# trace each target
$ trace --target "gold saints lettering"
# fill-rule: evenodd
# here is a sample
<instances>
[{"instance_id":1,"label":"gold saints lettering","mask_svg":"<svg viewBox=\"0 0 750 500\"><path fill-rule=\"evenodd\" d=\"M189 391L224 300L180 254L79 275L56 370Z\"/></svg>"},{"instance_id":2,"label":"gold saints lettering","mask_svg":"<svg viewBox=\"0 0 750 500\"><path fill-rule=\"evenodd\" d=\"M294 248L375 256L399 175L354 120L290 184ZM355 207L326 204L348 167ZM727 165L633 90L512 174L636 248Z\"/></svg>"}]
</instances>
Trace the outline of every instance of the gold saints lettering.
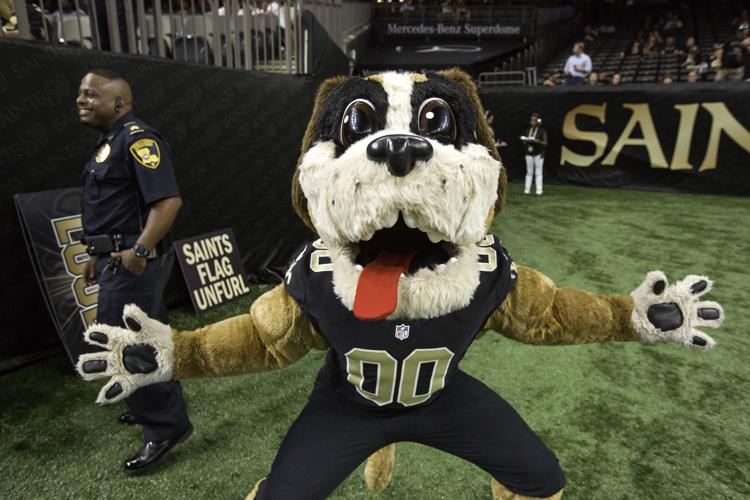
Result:
<instances>
[{"instance_id":1,"label":"gold saints lettering","mask_svg":"<svg viewBox=\"0 0 750 500\"><path fill-rule=\"evenodd\" d=\"M677 104L672 107L679 115L679 122L671 163L667 161L649 105L645 103L623 103L622 108L630 111L630 117L625 127L605 156L609 142L609 135L604 131L581 130L577 123L578 116L590 116L596 118L602 125L606 125L607 105L582 104L570 110L565 116L563 122L563 137L570 141L593 143L594 153L589 155L576 153L563 144L560 157L562 165L568 164L587 168L602 158L601 165L614 166L624 147L645 147L651 167L674 170L692 170L695 166L689 162L690 151L693 144L695 125L699 110L703 109L709 114L711 122L705 155L698 170L702 171L716 169L721 138L725 135L750 154L750 133L732 114L723 102L711 102L709 103ZM642 137L633 136L636 128L640 129Z\"/></svg>"}]
</instances>

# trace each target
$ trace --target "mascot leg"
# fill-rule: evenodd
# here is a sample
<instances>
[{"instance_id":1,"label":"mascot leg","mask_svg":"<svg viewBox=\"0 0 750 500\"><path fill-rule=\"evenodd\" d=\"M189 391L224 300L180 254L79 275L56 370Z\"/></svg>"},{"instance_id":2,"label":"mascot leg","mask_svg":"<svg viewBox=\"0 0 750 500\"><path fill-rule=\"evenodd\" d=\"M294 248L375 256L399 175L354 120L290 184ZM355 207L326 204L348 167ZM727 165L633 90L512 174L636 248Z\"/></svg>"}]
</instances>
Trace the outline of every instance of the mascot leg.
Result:
<instances>
[{"instance_id":1,"label":"mascot leg","mask_svg":"<svg viewBox=\"0 0 750 500\"><path fill-rule=\"evenodd\" d=\"M261 484L265 479L265 477L263 478L257 482L252 490L247 496L245 500L254 500L256 496Z\"/></svg>"},{"instance_id":2,"label":"mascot leg","mask_svg":"<svg viewBox=\"0 0 750 500\"><path fill-rule=\"evenodd\" d=\"M379 492L383 490L390 484L395 460L395 444L391 444L376 452L369 457L365 468L364 477L367 488L372 492Z\"/></svg>"},{"instance_id":3,"label":"mascot leg","mask_svg":"<svg viewBox=\"0 0 750 500\"><path fill-rule=\"evenodd\" d=\"M492 479L491 486L493 496L493 500L525 500L539 497L529 497L514 493L509 490L495 479ZM560 491L551 496L545 497L539 500L558 500L562 498L563 490Z\"/></svg>"}]
</instances>

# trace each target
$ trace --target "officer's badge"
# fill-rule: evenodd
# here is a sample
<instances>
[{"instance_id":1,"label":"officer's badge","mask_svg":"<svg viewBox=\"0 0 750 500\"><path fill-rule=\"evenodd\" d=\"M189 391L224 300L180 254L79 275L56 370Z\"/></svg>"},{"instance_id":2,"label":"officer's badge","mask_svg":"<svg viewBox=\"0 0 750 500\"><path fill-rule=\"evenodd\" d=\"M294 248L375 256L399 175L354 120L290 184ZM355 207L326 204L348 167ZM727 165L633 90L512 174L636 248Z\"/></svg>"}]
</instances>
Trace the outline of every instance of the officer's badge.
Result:
<instances>
[{"instance_id":1,"label":"officer's badge","mask_svg":"<svg viewBox=\"0 0 750 500\"><path fill-rule=\"evenodd\" d=\"M150 169L156 169L160 163L160 153L158 143L152 139L141 139L130 146L129 150L133 156L141 165Z\"/></svg>"},{"instance_id":2,"label":"officer's badge","mask_svg":"<svg viewBox=\"0 0 750 500\"><path fill-rule=\"evenodd\" d=\"M409 325L401 324L402 325L397 325L395 328L395 337L400 340L404 340L408 338L409 336L410 327Z\"/></svg>"},{"instance_id":3,"label":"officer's badge","mask_svg":"<svg viewBox=\"0 0 750 500\"><path fill-rule=\"evenodd\" d=\"M102 163L107 160L110 154L111 150L109 143L105 143L98 151L96 155L95 159L97 163Z\"/></svg>"}]
</instances>

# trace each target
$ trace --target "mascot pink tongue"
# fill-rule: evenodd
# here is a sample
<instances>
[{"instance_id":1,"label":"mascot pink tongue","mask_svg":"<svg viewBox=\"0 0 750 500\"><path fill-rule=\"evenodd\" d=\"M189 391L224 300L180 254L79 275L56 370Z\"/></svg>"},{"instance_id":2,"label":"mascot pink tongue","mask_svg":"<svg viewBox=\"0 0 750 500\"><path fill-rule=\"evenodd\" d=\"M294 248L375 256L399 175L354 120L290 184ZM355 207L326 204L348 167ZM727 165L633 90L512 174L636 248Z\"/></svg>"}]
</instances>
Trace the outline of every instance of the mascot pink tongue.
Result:
<instances>
[{"instance_id":1,"label":"mascot pink tongue","mask_svg":"<svg viewBox=\"0 0 750 500\"><path fill-rule=\"evenodd\" d=\"M401 274L407 272L410 264L415 255L415 251L400 253L394 253L384 250L378 254L375 260L368 264L362 271L358 281L353 311L355 318L362 320L380 320L392 314L396 309L398 298L398 284Z\"/></svg>"}]
</instances>

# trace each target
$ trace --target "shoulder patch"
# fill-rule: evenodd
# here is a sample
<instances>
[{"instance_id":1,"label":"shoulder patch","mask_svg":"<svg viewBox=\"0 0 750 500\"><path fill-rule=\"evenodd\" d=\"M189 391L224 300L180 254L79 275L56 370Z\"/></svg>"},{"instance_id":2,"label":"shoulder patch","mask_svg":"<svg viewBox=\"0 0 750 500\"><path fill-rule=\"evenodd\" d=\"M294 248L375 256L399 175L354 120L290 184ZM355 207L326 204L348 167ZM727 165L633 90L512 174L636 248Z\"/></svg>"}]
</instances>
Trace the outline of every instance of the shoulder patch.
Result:
<instances>
[{"instance_id":1,"label":"shoulder patch","mask_svg":"<svg viewBox=\"0 0 750 500\"><path fill-rule=\"evenodd\" d=\"M143 166L150 169L156 169L160 163L160 153L158 143L153 139L145 138L139 140L131 145L129 149L133 157Z\"/></svg>"}]
</instances>

